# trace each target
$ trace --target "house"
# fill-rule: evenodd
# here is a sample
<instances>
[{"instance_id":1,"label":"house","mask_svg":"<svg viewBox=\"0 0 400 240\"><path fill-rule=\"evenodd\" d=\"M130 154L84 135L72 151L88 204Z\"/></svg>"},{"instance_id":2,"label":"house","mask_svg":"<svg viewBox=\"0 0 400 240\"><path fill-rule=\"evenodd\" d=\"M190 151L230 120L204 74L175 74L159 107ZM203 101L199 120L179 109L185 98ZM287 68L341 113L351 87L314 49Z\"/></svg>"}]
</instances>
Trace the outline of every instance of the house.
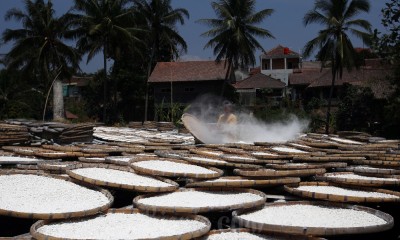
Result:
<instances>
[{"instance_id":1,"label":"house","mask_svg":"<svg viewBox=\"0 0 400 240\"><path fill-rule=\"evenodd\" d=\"M291 74L289 78L289 85L292 89L292 98L295 100L308 100L314 97L322 99L326 99L329 97L329 93L332 82L332 72L330 68L321 68L319 62L309 62L311 63L304 62L302 69ZM346 83L359 86L370 87L376 98L386 98L391 91L389 81L385 81L392 73L392 69L386 65L382 64L381 59L365 59L365 65L358 69L354 69L350 72L344 69L342 77L337 78L335 82L335 87L333 95L333 99L337 97L342 85Z\"/></svg>"},{"instance_id":2,"label":"house","mask_svg":"<svg viewBox=\"0 0 400 240\"><path fill-rule=\"evenodd\" d=\"M239 95L239 100L242 105L249 106L254 106L257 104L256 100L261 100L264 104L266 103L270 105L278 105L283 95L283 92L285 88L285 83L279 80L266 75L261 73L257 73L257 71L254 71L254 74L243 80L237 82L233 85Z\"/></svg>"},{"instance_id":3,"label":"house","mask_svg":"<svg viewBox=\"0 0 400 240\"><path fill-rule=\"evenodd\" d=\"M69 79L66 79L62 81L63 87L63 94L64 98L68 98L76 100L80 100L82 96L82 89L87 86L92 79L92 77L80 77L74 76Z\"/></svg>"},{"instance_id":4,"label":"house","mask_svg":"<svg viewBox=\"0 0 400 240\"><path fill-rule=\"evenodd\" d=\"M228 89L223 85L226 83L225 79L228 75L228 84L234 81L234 77L233 70L227 74L227 67L224 60L218 63L214 61L186 61L184 62L158 62L155 67L148 81L153 86L154 92L154 100L155 104L159 104L163 103L168 106L171 103L179 103L185 105L191 103L199 96L207 94L221 95L222 91Z\"/></svg>"},{"instance_id":5,"label":"house","mask_svg":"<svg viewBox=\"0 0 400 240\"><path fill-rule=\"evenodd\" d=\"M270 76L283 82L288 86L289 75L293 73L297 69L301 68L301 57L299 53L295 52L288 48L280 45L279 45L265 53L260 56L261 69L261 73Z\"/></svg>"}]
</instances>

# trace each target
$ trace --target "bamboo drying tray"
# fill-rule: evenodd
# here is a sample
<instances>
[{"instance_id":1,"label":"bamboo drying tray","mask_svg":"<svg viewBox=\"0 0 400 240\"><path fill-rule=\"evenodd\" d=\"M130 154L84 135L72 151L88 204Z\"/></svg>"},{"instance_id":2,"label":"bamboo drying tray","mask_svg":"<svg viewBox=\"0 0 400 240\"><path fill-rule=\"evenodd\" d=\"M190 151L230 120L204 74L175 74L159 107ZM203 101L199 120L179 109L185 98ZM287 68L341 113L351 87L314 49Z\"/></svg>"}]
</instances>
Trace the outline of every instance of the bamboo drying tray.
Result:
<instances>
[{"instance_id":1,"label":"bamboo drying tray","mask_svg":"<svg viewBox=\"0 0 400 240\"><path fill-rule=\"evenodd\" d=\"M105 157L80 157L77 159L81 162L88 163L105 163L106 161Z\"/></svg>"},{"instance_id":2,"label":"bamboo drying tray","mask_svg":"<svg viewBox=\"0 0 400 240\"><path fill-rule=\"evenodd\" d=\"M247 164L245 163L252 164L264 164L269 162L269 160L263 159L258 159L251 156L245 155L222 155L219 157L224 160L230 162L238 163L242 163Z\"/></svg>"},{"instance_id":3,"label":"bamboo drying tray","mask_svg":"<svg viewBox=\"0 0 400 240\"><path fill-rule=\"evenodd\" d=\"M393 195L399 197L399 198L390 198L370 197L366 197L350 196L327 193L321 193L309 191L301 190L297 189L297 187L302 186L328 186L343 187L338 184L331 183L325 182L302 182L298 184L285 185L284 189L291 194L301 197L311 198L320 200L324 200L334 202L353 202L357 203L362 202L366 203L367 202L377 202L381 203L386 202L400 202L400 196L400 192L393 191L382 189L371 188L359 187L346 187L347 189L361 191L376 192L388 194Z\"/></svg>"},{"instance_id":4,"label":"bamboo drying tray","mask_svg":"<svg viewBox=\"0 0 400 240\"><path fill-rule=\"evenodd\" d=\"M333 162L331 161L338 162L346 162L358 160L366 160L366 158L364 157L355 157L337 156L325 156L317 157L305 156L307 157L299 156L295 156L297 157L293 157L293 161L312 162Z\"/></svg>"},{"instance_id":5,"label":"bamboo drying tray","mask_svg":"<svg viewBox=\"0 0 400 240\"><path fill-rule=\"evenodd\" d=\"M211 166L229 168L251 169L257 169L262 168L262 166L253 164L246 164L242 163L230 162L220 158L215 158L203 156L197 156L195 157L206 158L212 160L218 160L216 161L204 161L191 158L194 155L189 155L187 156L182 156L182 160L198 165L205 166Z\"/></svg>"},{"instance_id":6,"label":"bamboo drying tray","mask_svg":"<svg viewBox=\"0 0 400 240\"><path fill-rule=\"evenodd\" d=\"M259 154L256 153L258 152L250 152L249 155L254 157L258 159L269 160L289 160L293 158L291 155L286 155L264 151L258 151L261 152L266 153L265 155ZM270 154L272 155L269 155Z\"/></svg>"},{"instance_id":7,"label":"bamboo drying tray","mask_svg":"<svg viewBox=\"0 0 400 240\"><path fill-rule=\"evenodd\" d=\"M247 155L247 151L244 150L239 148L228 147L224 146L226 147L218 147L218 149L226 153L231 154L243 155Z\"/></svg>"},{"instance_id":8,"label":"bamboo drying tray","mask_svg":"<svg viewBox=\"0 0 400 240\"><path fill-rule=\"evenodd\" d=\"M123 166L128 166L130 160L135 159L135 156L109 156L105 158L105 163L108 163ZM129 161L123 161L119 160L120 158L127 159L129 159Z\"/></svg>"},{"instance_id":9,"label":"bamboo drying tray","mask_svg":"<svg viewBox=\"0 0 400 240\"><path fill-rule=\"evenodd\" d=\"M350 166L344 169L346 172L348 171L356 173L364 173L373 174L390 175L398 175L400 174L400 170L398 169L380 168L375 168L367 166Z\"/></svg>"},{"instance_id":10,"label":"bamboo drying tray","mask_svg":"<svg viewBox=\"0 0 400 240\"><path fill-rule=\"evenodd\" d=\"M10 156L0 156L0 164L3 165L11 165L24 164L28 164L28 165L32 164L36 164L40 162L44 162L46 160L29 157Z\"/></svg>"},{"instance_id":11,"label":"bamboo drying tray","mask_svg":"<svg viewBox=\"0 0 400 240\"><path fill-rule=\"evenodd\" d=\"M299 163L275 164L267 164L266 167L269 168L280 170L292 170L292 169L296 170L303 169L309 169L326 168L330 168L345 167L348 165L345 163L331 163L327 162L329 163L310 163L312 164L306 163Z\"/></svg>"},{"instance_id":12,"label":"bamboo drying tray","mask_svg":"<svg viewBox=\"0 0 400 240\"><path fill-rule=\"evenodd\" d=\"M280 233L273 233L269 232L261 233L260 231L247 228L233 228L231 229L226 229L212 230L207 234L202 237L195 239L198 240L208 240L210 237L223 234L226 233L252 233L259 237L260 238L266 239L287 240L327 240L323 238L312 237L306 236L299 236L291 235Z\"/></svg>"},{"instance_id":13,"label":"bamboo drying tray","mask_svg":"<svg viewBox=\"0 0 400 240\"><path fill-rule=\"evenodd\" d=\"M269 169L249 170L235 169L234 172L237 175L247 177L290 177L288 176L295 177L302 177L323 174L327 171L323 168L319 168L317 169L309 169L287 170L275 170Z\"/></svg>"},{"instance_id":14,"label":"bamboo drying tray","mask_svg":"<svg viewBox=\"0 0 400 240\"><path fill-rule=\"evenodd\" d=\"M72 170L83 168L100 168L111 169L120 171L129 172L139 175L138 173L133 170L126 167L110 165L108 164L93 164L77 163L79 164L72 165L68 167L66 172L70 177L83 182L93 185L105 187L110 187L112 188L128 190L142 192L168 192L173 191L179 188L178 184L171 180L159 177L155 177L145 176L147 177L167 183L171 185L167 187L156 187L136 185L123 184L105 181L88 177L85 177L74 172Z\"/></svg>"},{"instance_id":15,"label":"bamboo drying tray","mask_svg":"<svg viewBox=\"0 0 400 240\"><path fill-rule=\"evenodd\" d=\"M75 152L80 152L81 150L81 148L76 146L69 145L65 146L61 145L42 145L41 147L45 149L49 149L51 150L58 151Z\"/></svg>"},{"instance_id":16,"label":"bamboo drying tray","mask_svg":"<svg viewBox=\"0 0 400 240\"><path fill-rule=\"evenodd\" d=\"M251 179L245 178L238 176L229 176L227 177L223 177L216 179L217 181L212 180L202 181L192 181L187 183L185 187L200 187L215 188L213 187L222 188L240 188L263 187L277 186L281 185L299 183L301 178L291 177L286 178L264 179Z\"/></svg>"},{"instance_id":17,"label":"bamboo drying tray","mask_svg":"<svg viewBox=\"0 0 400 240\"><path fill-rule=\"evenodd\" d=\"M38 164L31 164L33 165L27 164L17 164L16 167L17 169L24 170L40 170L38 166Z\"/></svg>"},{"instance_id":18,"label":"bamboo drying tray","mask_svg":"<svg viewBox=\"0 0 400 240\"><path fill-rule=\"evenodd\" d=\"M215 172L216 173L186 173L170 172L157 170L146 168L141 167L134 165L134 163L144 161L164 161L166 165L168 162L172 162L190 165L193 166L199 167L201 166L191 164L187 162L182 160L166 159L160 159L150 158L148 159L131 160L129 166L135 170L140 173L147 174L154 176L176 177L183 177L196 178L209 179L216 178L222 176L224 172L222 170L212 167L201 167Z\"/></svg>"},{"instance_id":19,"label":"bamboo drying tray","mask_svg":"<svg viewBox=\"0 0 400 240\"><path fill-rule=\"evenodd\" d=\"M400 178L396 177L392 177L398 179L395 181L389 181L384 178L380 179L373 179L369 180L365 179L340 178L334 176L346 174L352 174L348 172L336 172L334 173L327 173L323 175L319 176L317 176L317 180L332 182L340 184L348 185L363 186L373 187L384 186L396 186L400 185ZM388 178L391 176L387 176L389 177L385 177Z\"/></svg>"},{"instance_id":20,"label":"bamboo drying tray","mask_svg":"<svg viewBox=\"0 0 400 240\"><path fill-rule=\"evenodd\" d=\"M400 167L400 161L395 161L377 160L352 160L353 164L368 165L370 165L380 167Z\"/></svg>"},{"instance_id":21,"label":"bamboo drying tray","mask_svg":"<svg viewBox=\"0 0 400 240\"><path fill-rule=\"evenodd\" d=\"M33 213L16 211L0 209L0 215L9 216L18 218L39 219L45 220L46 219L65 219L82 217L94 215L100 213L98 212L103 212L110 208L114 200L114 198L109 191L93 186L89 186L85 185L80 187L88 188L92 190L100 192L108 198L108 203L102 206L94 208L81 211L70 212L58 213ZM67 181L77 184L73 181L67 180L65 178L54 175L46 174L40 171L25 171L20 170L16 171L0 172L0 175L13 175L17 174L32 175L41 176L56 179L63 181Z\"/></svg>"},{"instance_id":22,"label":"bamboo drying tray","mask_svg":"<svg viewBox=\"0 0 400 240\"><path fill-rule=\"evenodd\" d=\"M208 157L218 157L218 156L223 154L223 151L217 151L213 149L211 149L203 148L199 149L194 148L189 150L190 152L191 153Z\"/></svg>"},{"instance_id":23,"label":"bamboo drying tray","mask_svg":"<svg viewBox=\"0 0 400 240\"><path fill-rule=\"evenodd\" d=\"M226 206L212 206L212 202L208 207L183 207L179 206L179 201L176 206L161 206L151 205L140 203L141 198L142 199L174 193L154 194L141 195L134 198L133 201L134 206L141 210L146 211L157 213L187 214L194 214L210 212L225 211L230 211L238 209L244 209L253 208L265 204L267 197L263 192L251 189L231 188L228 189L224 188L183 188L174 192L192 192L197 191L216 192L245 193L249 193L257 195L263 199L246 203L225 205Z\"/></svg>"},{"instance_id":24,"label":"bamboo drying tray","mask_svg":"<svg viewBox=\"0 0 400 240\"><path fill-rule=\"evenodd\" d=\"M276 154L283 155L298 156L309 155L313 152L307 152L303 150L298 149L294 147L289 147L285 145L277 145L269 148L268 150L275 153ZM277 148L287 148L299 151L300 152L283 151L277 150Z\"/></svg>"},{"instance_id":25,"label":"bamboo drying tray","mask_svg":"<svg viewBox=\"0 0 400 240\"><path fill-rule=\"evenodd\" d=\"M210 231L211 227L211 222L206 218L202 216L196 215L187 215L178 217L169 215L159 215L149 214L148 212L137 209L110 209L104 214L138 214L138 213L146 215L150 217L160 218L164 219L173 220L180 220L185 219L198 221L203 223L207 226L198 230L179 235L168 236L164 236L155 238L147 238L145 239L172 240L182 240L193 239L204 235ZM37 222L31 226L30 232L33 237L38 240L61 240L66 238L61 238L45 235L39 232L38 229L49 224L54 223L62 223L65 221L56 221L42 220ZM97 215L99 216L95 216L88 218L84 218L81 220L95 219L93 218L102 217L102 215ZM140 224L136 227L140 228Z\"/></svg>"},{"instance_id":26,"label":"bamboo drying tray","mask_svg":"<svg viewBox=\"0 0 400 240\"><path fill-rule=\"evenodd\" d=\"M233 212L233 219L241 226L252 229L257 230L272 232L285 233L289 234L315 236L349 235L350 234L364 234L384 231L390 229L394 226L394 221L393 217L385 213L368 207L338 203L313 201L302 201L296 202L275 203L267 204L265 206L254 209L237 210ZM303 226L293 226L283 225L267 224L254 221L249 221L241 218L240 215L250 213L265 208L281 206L287 206L289 205L310 205L327 207L344 208L366 212L376 216L386 221L386 224L380 225L360 227L336 228L313 227Z\"/></svg>"}]
</instances>

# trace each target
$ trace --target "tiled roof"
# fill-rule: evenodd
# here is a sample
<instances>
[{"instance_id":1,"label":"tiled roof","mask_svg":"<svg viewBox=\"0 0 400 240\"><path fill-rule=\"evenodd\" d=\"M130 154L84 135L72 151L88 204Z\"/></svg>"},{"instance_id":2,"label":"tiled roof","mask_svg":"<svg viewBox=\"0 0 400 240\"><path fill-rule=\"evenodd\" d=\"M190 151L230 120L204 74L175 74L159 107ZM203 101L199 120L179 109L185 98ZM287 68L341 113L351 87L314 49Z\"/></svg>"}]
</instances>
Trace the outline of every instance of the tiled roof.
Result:
<instances>
[{"instance_id":1,"label":"tiled roof","mask_svg":"<svg viewBox=\"0 0 400 240\"><path fill-rule=\"evenodd\" d=\"M237 89L259 89L266 88L277 89L281 89L285 87L285 83L281 82L281 81L261 73L260 73L253 75L233 85Z\"/></svg>"},{"instance_id":2,"label":"tiled roof","mask_svg":"<svg viewBox=\"0 0 400 240\"><path fill-rule=\"evenodd\" d=\"M381 79L391 75L392 70L391 66L386 64L382 59L365 59L365 66L363 66L359 69L354 69L349 72L344 68L342 79L337 79L335 85L341 85L344 83L351 83L355 84L377 79ZM313 68L311 63L309 68L304 68L305 63L303 63L303 67L300 71L296 71L289 76L289 85L310 85L307 87L325 87L331 85L332 77L332 73L330 68L324 68L322 69L318 67ZM317 61L312 63L318 63Z\"/></svg>"},{"instance_id":3,"label":"tiled roof","mask_svg":"<svg viewBox=\"0 0 400 240\"><path fill-rule=\"evenodd\" d=\"M159 82L171 82L202 81L220 80L224 80L227 70L227 65L225 69L225 60L218 63L214 61L188 61L184 62L158 62L155 67L148 81L152 83Z\"/></svg>"},{"instance_id":4,"label":"tiled roof","mask_svg":"<svg viewBox=\"0 0 400 240\"><path fill-rule=\"evenodd\" d=\"M300 57L299 53L295 52L281 45L276 46L276 47L261 55L262 58L272 58L295 57ZM285 48L289 51L285 54Z\"/></svg>"},{"instance_id":5,"label":"tiled roof","mask_svg":"<svg viewBox=\"0 0 400 240\"><path fill-rule=\"evenodd\" d=\"M383 69L376 69L362 68L358 70L353 69L353 71L349 72L346 70L343 71L342 79L338 78L335 83L335 85L339 86L344 84L342 83L351 83L355 84L360 83L367 81L381 78L389 75L391 73L387 70ZM324 87L329 86L331 85L332 77L331 71L329 68L328 72L331 74L324 74L319 77L312 82L309 86L310 88L315 87Z\"/></svg>"}]
</instances>

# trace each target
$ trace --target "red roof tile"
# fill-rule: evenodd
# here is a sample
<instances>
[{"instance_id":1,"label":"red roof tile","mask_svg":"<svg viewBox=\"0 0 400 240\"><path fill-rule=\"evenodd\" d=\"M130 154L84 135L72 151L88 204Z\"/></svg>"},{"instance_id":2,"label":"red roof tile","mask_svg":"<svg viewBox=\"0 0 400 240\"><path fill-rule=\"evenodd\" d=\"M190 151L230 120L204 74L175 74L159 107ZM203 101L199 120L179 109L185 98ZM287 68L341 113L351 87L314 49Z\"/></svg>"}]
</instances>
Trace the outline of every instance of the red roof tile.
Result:
<instances>
[{"instance_id":1,"label":"red roof tile","mask_svg":"<svg viewBox=\"0 0 400 240\"><path fill-rule=\"evenodd\" d=\"M286 47L279 45L260 56L264 57L262 58L275 58L292 57L300 57L299 53L293 51ZM285 55L285 50L286 48L288 52Z\"/></svg>"},{"instance_id":2,"label":"red roof tile","mask_svg":"<svg viewBox=\"0 0 400 240\"><path fill-rule=\"evenodd\" d=\"M282 82L269 76L260 73L253 75L233 85L237 89L259 89L266 88L277 89L281 89L285 87L285 83Z\"/></svg>"},{"instance_id":3,"label":"red roof tile","mask_svg":"<svg viewBox=\"0 0 400 240\"><path fill-rule=\"evenodd\" d=\"M225 69L225 61L221 61L219 64L214 61L188 61L186 62L158 62L155 67L148 81L152 83L159 82L171 82L202 81L220 80L224 80L226 75L227 67Z\"/></svg>"},{"instance_id":4,"label":"red roof tile","mask_svg":"<svg viewBox=\"0 0 400 240\"><path fill-rule=\"evenodd\" d=\"M307 85L311 88L316 87L327 87L331 86L332 78L332 74L331 69L326 68L322 69L303 69L302 72L294 73L289 76L289 85ZM391 69L375 68L370 68L362 68L358 70L354 69L350 72L344 70L342 77L336 80L335 85L338 86L343 85L343 83L350 83L356 85L360 85L367 81L385 78L391 74Z\"/></svg>"}]
</instances>

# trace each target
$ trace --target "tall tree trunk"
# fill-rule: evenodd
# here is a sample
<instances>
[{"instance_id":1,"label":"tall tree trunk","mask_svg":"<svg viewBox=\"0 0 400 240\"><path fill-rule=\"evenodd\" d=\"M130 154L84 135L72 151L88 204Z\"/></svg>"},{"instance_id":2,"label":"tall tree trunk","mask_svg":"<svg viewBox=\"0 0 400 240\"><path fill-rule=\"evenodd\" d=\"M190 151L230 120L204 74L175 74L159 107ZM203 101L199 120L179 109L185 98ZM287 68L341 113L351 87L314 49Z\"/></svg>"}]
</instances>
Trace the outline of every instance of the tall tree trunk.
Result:
<instances>
[{"instance_id":1,"label":"tall tree trunk","mask_svg":"<svg viewBox=\"0 0 400 240\"><path fill-rule=\"evenodd\" d=\"M228 80L229 79L232 67L232 61L230 60L228 60L228 65L227 72L226 72L224 81L221 91L221 98L223 98L225 90L226 85Z\"/></svg>"},{"instance_id":2,"label":"tall tree trunk","mask_svg":"<svg viewBox=\"0 0 400 240\"><path fill-rule=\"evenodd\" d=\"M62 121L65 119L64 116L64 109L63 88L61 80L57 79L54 81L53 88L53 120L56 121Z\"/></svg>"},{"instance_id":3,"label":"tall tree trunk","mask_svg":"<svg viewBox=\"0 0 400 240\"><path fill-rule=\"evenodd\" d=\"M326 116L326 120L325 133L328 134L329 134L330 123L331 109L331 103L333 95L335 84L336 77L337 73L336 69L332 71L332 83L330 89L328 101L327 112ZM331 66L334 67L336 66Z\"/></svg>"},{"instance_id":4,"label":"tall tree trunk","mask_svg":"<svg viewBox=\"0 0 400 240\"><path fill-rule=\"evenodd\" d=\"M104 67L104 74L103 93L103 122L106 123L107 121L107 109L108 101L107 103L108 97L107 90L108 85L107 70L107 47L106 40L103 47L103 53L104 57L103 61Z\"/></svg>"},{"instance_id":5,"label":"tall tree trunk","mask_svg":"<svg viewBox=\"0 0 400 240\"><path fill-rule=\"evenodd\" d=\"M148 119L148 103L149 93L148 95L149 89L149 85L148 81L151 74L151 72L152 64L155 52L155 44L153 44L153 47L151 51L150 60L148 66L147 78L146 87L145 102L145 106L144 121L147 121Z\"/></svg>"}]
</instances>

